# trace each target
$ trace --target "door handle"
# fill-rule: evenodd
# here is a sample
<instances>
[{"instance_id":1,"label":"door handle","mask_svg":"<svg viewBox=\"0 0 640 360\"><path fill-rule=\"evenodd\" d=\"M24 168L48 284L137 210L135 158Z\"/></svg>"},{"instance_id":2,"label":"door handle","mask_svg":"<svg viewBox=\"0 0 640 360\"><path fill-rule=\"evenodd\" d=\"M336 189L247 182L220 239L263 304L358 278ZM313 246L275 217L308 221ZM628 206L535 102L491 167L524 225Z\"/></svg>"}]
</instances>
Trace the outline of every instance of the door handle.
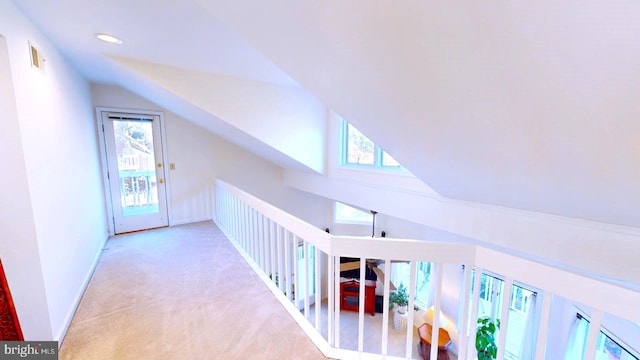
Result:
<instances>
[{"instance_id":1,"label":"door handle","mask_svg":"<svg viewBox=\"0 0 640 360\"><path fill-rule=\"evenodd\" d=\"M164 181L161 177L159 180L158 178L158 183L161 184L165 183L164 182Z\"/></svg>"}]
</instances>

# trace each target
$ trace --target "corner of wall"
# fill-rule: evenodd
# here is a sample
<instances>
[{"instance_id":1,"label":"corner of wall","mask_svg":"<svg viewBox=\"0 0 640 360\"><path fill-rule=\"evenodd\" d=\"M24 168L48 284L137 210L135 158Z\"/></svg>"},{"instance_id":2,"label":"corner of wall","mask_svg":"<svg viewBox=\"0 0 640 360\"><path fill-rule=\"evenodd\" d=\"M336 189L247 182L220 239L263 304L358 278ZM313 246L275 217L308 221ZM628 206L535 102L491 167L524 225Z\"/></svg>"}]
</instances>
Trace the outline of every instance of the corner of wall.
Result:
<instances>
[{"instance_id":1,"label":"corner of wall","mask_svg":"<svg viewBox=\"0 0 640 360\"><path fill-rule=\"evenodd\" d=\"M83 296L87 289L99 262L100 258L108 240L108 233L104 238L104 239L99 249L96 253L91 266L84 277L83 285L76 293L74 302L65 316L65 320L57 331L53 329L54 340L59 342L61 344L65 337L72 320L79 306Z\"/></svg>"}]
</instances>

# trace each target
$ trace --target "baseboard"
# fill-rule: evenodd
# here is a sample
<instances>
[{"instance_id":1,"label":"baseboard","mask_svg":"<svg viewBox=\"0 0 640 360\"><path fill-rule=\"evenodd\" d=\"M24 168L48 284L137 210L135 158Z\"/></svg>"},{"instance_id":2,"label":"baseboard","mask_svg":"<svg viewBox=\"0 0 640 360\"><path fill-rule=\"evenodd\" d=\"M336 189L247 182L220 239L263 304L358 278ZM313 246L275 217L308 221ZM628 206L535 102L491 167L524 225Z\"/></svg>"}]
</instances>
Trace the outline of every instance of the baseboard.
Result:
<instances>
[{"instance_id":1,"label":"baseboard","mask_svg":"<svg viewBox=\"0 0 640 360\"><path fill-rule=\"evenodd\" d=\"M171 222L170 226L176 226L181 225L188 224L205 221L210 221L213 219L210 217L202 217L198 218L195 218L183 219Z\"/></svg>"},{"instance_id":2,"label":"baseboard","mask_svg":"<svg viewBox=\"0 0 640 360\"><path fill-rule=\"evenodd\" d=\"M83 285L78 293L75 298L74 303L67 315L66 318L65 324L55 337L53 341L58 341L59 346L61 346L65 336L71 323L84 294L94 273L101 256L102 252L105 247L108 240L107 236L102 242L94 258L91 266L83 282Z\"/></svg>"}]
</instances>

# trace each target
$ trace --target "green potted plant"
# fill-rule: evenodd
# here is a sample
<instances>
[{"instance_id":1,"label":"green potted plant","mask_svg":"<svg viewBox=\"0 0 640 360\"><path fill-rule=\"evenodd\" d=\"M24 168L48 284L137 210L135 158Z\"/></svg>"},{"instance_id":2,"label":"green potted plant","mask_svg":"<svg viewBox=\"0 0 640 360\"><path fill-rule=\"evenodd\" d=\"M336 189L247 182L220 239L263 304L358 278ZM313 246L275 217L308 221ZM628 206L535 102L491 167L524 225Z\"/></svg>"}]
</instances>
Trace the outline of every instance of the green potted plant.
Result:
<instances>
[{"instance_id":1,"label":"green potted plant","mask_svg":"<svg viewBox=\"0 0 640 360\"><path fill-rule=\"evenodd\" d=\"M407 311L408 297L408 293L407 288L401 283L397 290L391 293L390 296L389 301L391 305L397 304L399 312L403 314Z\"/></svg>"},{"instance_id":2,"label":"green potted plant","mask_svg":"<svg viewBox=\"0 0 640 360\"><path fill-rule=\"evenodd\" d=\"M389 302L391 308L395 304L397 305L396 310L393 317L393 323L394 329L398 330L402 330L406 328L406 324L408 299L408 293L407 289L404 284L400 284L400 286L394 291L390 293Z\"/></svg>"},{"instance_id":3,"label":"green potted plant","mask_svg":"<svg viewBox=\"0 0 640 360\"><path fill-rule=\"evenodd\" d=\"M478 322L476 337L476 342L475 346L477 351L478 360L491 360L497 358L497 347L495 339L496 332L500 327L500 320L494 320L490 317L486 316L478 319L477 324Z\"/></svg>"}]
</instances>

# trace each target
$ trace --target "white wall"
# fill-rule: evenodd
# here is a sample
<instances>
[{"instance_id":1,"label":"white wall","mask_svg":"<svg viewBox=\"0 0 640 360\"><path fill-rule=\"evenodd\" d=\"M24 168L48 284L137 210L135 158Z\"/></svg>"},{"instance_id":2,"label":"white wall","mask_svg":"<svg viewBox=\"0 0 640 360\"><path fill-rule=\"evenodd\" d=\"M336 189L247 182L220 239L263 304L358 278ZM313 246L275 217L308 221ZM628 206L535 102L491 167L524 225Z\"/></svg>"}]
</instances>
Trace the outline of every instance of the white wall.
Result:
<instances>
[{"instance_id":1,"label":"white wall","mask_svg":"<svg viewBox=\"0 0 640 360\"><path fill-rule=\"evenodd\" d=\"M331 114L328 124L328 176L311 175L292 170L285 171L285 180L290 186L368 209L373 209L385 214L444 231L430 235L442 240L451 234L494 244L544 258L578 268L595 274L636 284L640 284L640 265L634 256L639 250L640 229L586 221L579 219L551 215L446 198L440 196L431 188L409 173L391 175L387 172L362 170L339 167L339 116ZM605 243L607 251L599 251Z\"/></svg>"},{"instance_id":2,"label":"white wall","mask_svg":"<svg viewBox=\"0 0 640 360\"><path fill-rule=\"evenodd\" d=\"M36 340L60 339L68 325L105 240L105 206L102 194L97 141L88 83L75 72L52 44L29 23L10 1L2 0L0 4L0 32L6 37L17 108L17 115L24 154L24 162L40 261L34 256L31 266L41 266L47 305L50 322L43 319L40 326L46 326L50 329L29 329L25 337ZM28 48L29 41L36 46L46 60L43 71L31 67ZM22 317L34 316L23 311ZM29 247L24 251L34 251ZM20 279L27 282L33 279Z\"/></svg>"},{"instance_id":3,"label":"white wall","mask_svg":"<svg viewBox=\"0 0 640 360\"><path fill-rule=\"evenodd\" d=\"M637 113L639 75L636 65L640 58L639 29L634 14L640 12L640 4L632 1L618 2L614 8L595 0L559 5L552 1L483 3L465 2L382 2L374 6L359 2L299 2L263 1L262 6L269 11L246 11L253 1L195 0L216 19L248 40L253 46L332 109L345 116L425 182L448 197L636 227L640 226L640 215L635 208L640 199L637 183L640 178L640 158L636 156L640 122L630 121Z\"/></svg>"},{"instance_id":4,"label":"white wall","mask_svg":"<svg viewBox=\"0 0 640 360\"><path fill-rule=\"evenodd\" d=\"M267 161L237 146L177 115L135 94L116 86L100 84L92 84L91 88L94 105L99 106L164 112L166 128L167 148L169 162L175 164L176 170L169 170L170 204L170 218L172 224L188 223L212 218L216 214L211 214L211 186L214 179L220 178L281 208L292 213L319 227L326 228L326 201L320 197L285 186L282 179L282 169Z\"/></svg>"},{"instance_id":5,"label":"white wall","mask_svg":"<svg viewBox=\"0 0 640 360\"><path fill-rule=\"evenodd\" d=\"M41 266L26 172L17 112L6 39L0 35L0 111L3 115L0 119L0 125L3 129L0 133L0 155L4 161L4 176L0 176L0 255L23 333L27 339L47 339L52 338Z\"/></svg>"}]
</instances>

